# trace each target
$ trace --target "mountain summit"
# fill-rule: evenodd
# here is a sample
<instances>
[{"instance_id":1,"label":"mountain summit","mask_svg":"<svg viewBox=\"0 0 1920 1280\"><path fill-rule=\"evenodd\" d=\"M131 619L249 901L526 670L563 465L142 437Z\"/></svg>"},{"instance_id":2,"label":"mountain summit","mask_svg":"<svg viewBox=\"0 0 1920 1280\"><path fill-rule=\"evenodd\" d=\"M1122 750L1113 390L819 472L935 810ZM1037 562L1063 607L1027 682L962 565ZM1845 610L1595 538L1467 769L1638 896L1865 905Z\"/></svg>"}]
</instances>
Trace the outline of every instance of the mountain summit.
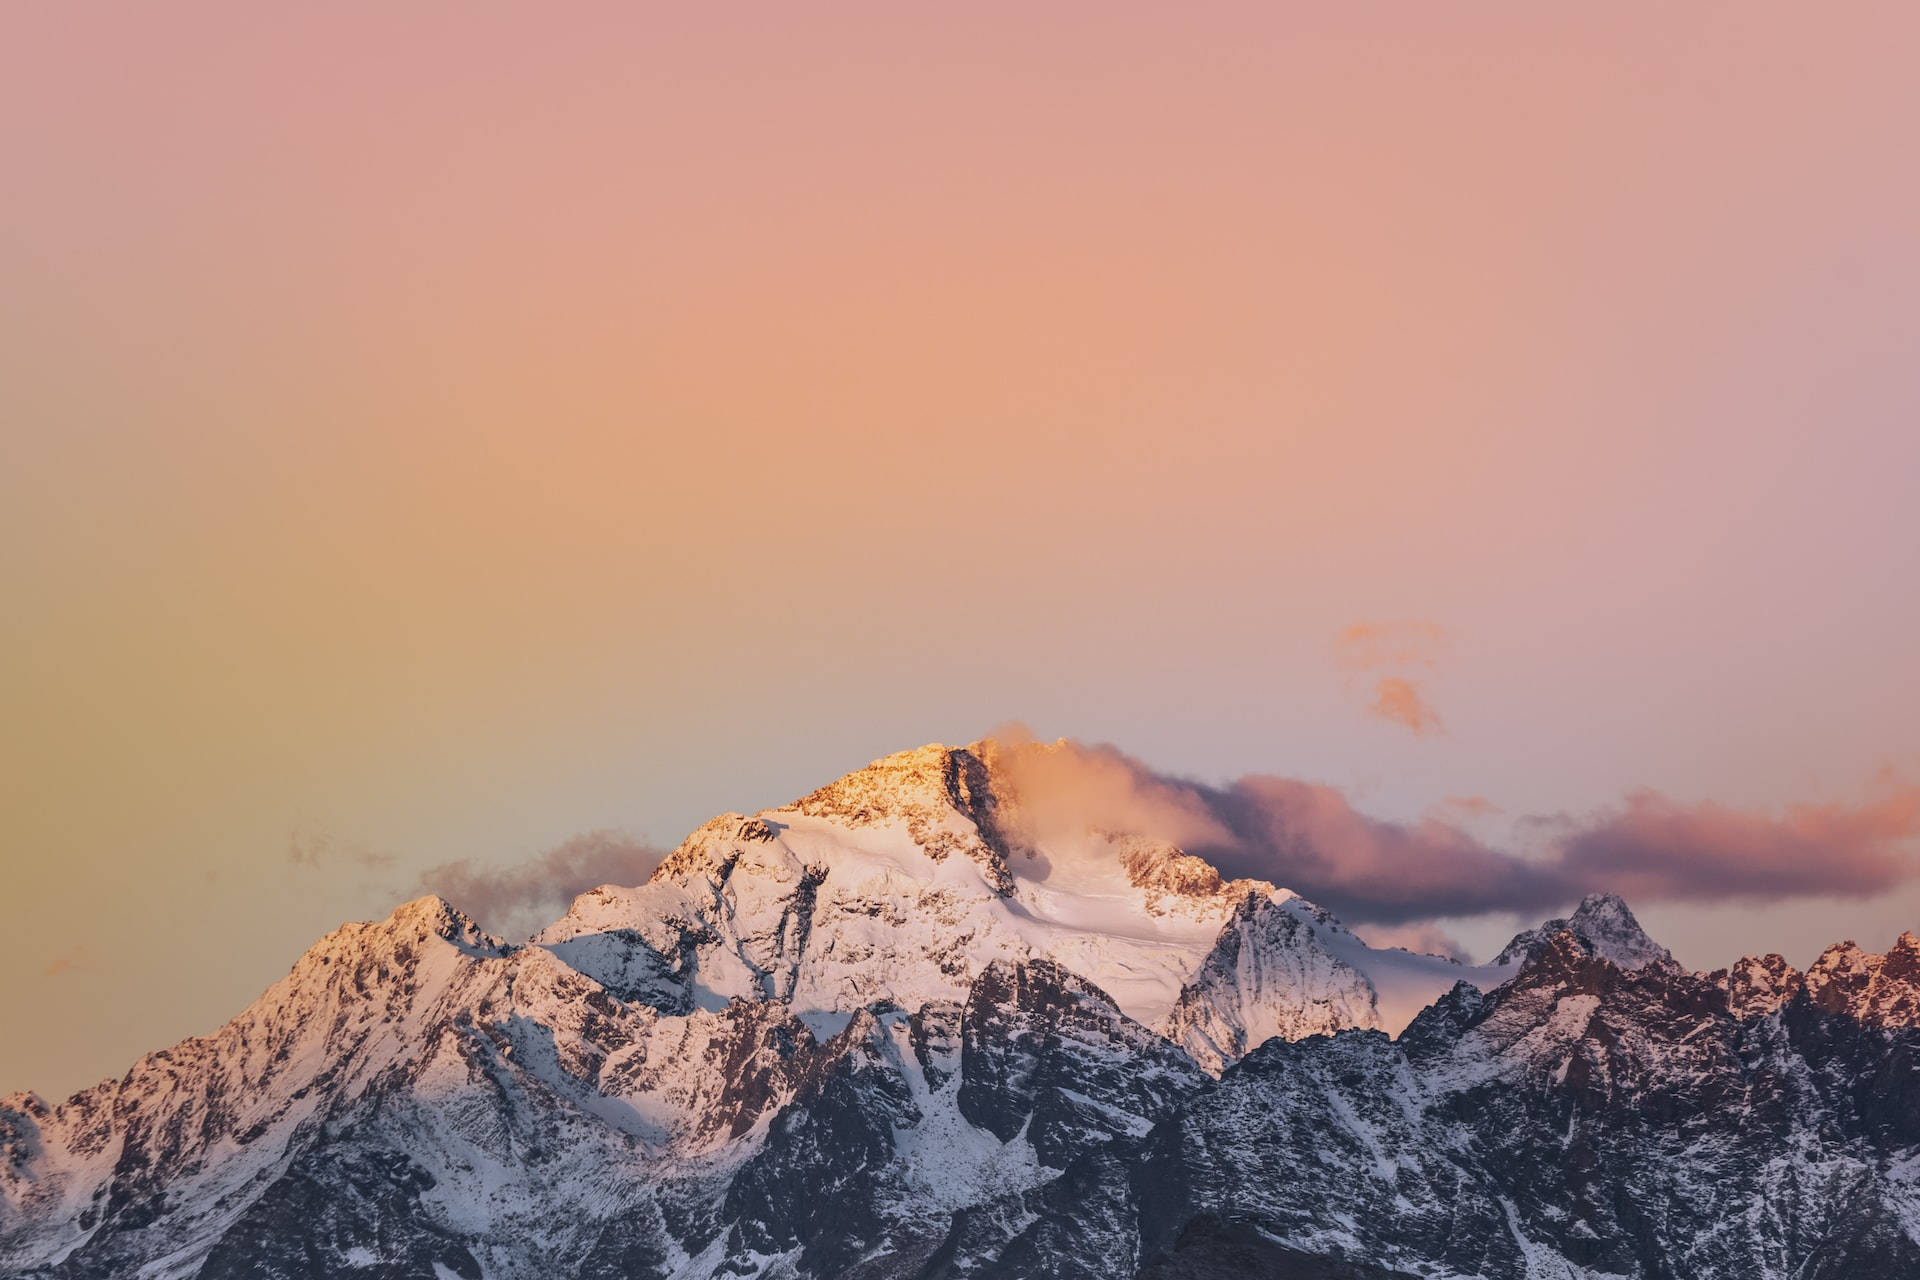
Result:
<instances>
[{"instance_id":1,"label":"mountain summit","mask_svg":"<svg viewBox=\"0 0 1920 1280\"><path fill-rule=\"evenodd\" d=\"M996 960L1046 959L1098 985L1128 1016L1173 1038L1213 1073L1271 1035L1300 1036L1362 1026L1393 1031L1462 978L1493 984L1505 970L1467 970L1447 958L1374 950L1315 905L1263 880L1224 880L1211 866L1168 843L1092 828L1033 838L1018 823L1023 801L994 743L961 748L930 746L884 758L787 806L752 816L729 814L707 823L672 852L644 887L603 887L585 894L534 940L620 996L674 1012L718 1007L735 998L780 1001L816 1030L831 1031L855 1010L885 999L907 1008L964 1000L973 981Z\"/></svg>"},{"instance_id":2,"label":"mountain summit","mask_svg":"<svg viewBox=\"0 0 1920 1280\"><path fill-rule=\"evenodd\" d=\"M1689 975L1610 894L1518 936L1491 966L1370 948L1333 916L1279 885L1229 878L1175 845L1113 827L1037 824L1000 747L987 743L891 755L779 809L718 817L690 835L646 884L592 889L524 947L493 938L437 897L331 933L235 1020L56 1105L25 1093L0 1099L0 1275L63 1280L219 1280L810 1277L1346 1277L1890 1277L1920 1274L1920 943L1908 934L1884 956L1838 945L1803 975L1775 956Z\"/></svg>"},{"instance_id":3,"label":"mountain summit","mask_svg":"<svg viewBox=\"0 0 1920 1280\"><path fill-rule=\"evenodd\" d=\"M1673 965L1671 953L1648 937L1623 899L1611 892L1586 895L1570 917L1551 920L1515 936L1495 959L1495 966L1521 965L1536 959L1557 933L1568 932L1588 954L1603 958L1624 969L1636 969L1650 964Z\"/></svg>"}]
</instances>

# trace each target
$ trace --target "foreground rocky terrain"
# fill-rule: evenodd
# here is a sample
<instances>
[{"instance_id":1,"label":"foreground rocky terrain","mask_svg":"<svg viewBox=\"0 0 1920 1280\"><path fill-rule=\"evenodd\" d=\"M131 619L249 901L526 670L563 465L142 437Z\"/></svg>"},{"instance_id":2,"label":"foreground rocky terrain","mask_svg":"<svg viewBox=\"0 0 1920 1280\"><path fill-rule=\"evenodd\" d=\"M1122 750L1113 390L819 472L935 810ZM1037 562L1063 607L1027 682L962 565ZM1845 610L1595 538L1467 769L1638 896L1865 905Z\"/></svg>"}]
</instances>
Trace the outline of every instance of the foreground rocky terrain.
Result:
<instances>
[{"instance_id":1,"label":"foreground rocky terrain","mask_svg":"<svg viewBox=\"0 0 1920 1280\"><path fill-rule=\"evenodd\" d=\"M992 744L891 756L779 811L719 818L688 838L645 886L594 889L528 945L508 945L434 897L328 935L238 1019L54 1106L28 1094L0 1098L0 1276L358 1278L1154 1276L1399 1277L1912 1277L1920 1271L1920 942L1909 934L1884 956L1842 943L1803 974L1771 956L1705 975L1686 972L1609 896L1518 936L1492 966L1376 949L1285 888L1223 877L1173 846L1096 831L1034 839Z\"/></svg>"}]
</instances>

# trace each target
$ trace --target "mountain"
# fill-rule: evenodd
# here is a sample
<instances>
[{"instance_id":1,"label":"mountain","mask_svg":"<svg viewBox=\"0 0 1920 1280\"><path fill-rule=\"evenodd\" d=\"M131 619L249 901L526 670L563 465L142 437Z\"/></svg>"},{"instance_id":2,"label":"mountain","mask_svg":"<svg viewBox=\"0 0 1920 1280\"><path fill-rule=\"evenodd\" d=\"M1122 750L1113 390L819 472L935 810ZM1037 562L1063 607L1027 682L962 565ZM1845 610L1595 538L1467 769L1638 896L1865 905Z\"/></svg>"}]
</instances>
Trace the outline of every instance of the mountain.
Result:
<instances>
[{"instance_id":1,"label":"mountain","mask_svg":"<svg viewBox=\"0 0 1920 1280\"><path fill-rule=\"evenodd\" d=\"M525 946L488 936L450 904L430 897L328 935L238 1018L55 1105L22 1093L0 1099L0 1276L411 1280L652 1277L1274 1276L1889 1277L1920 1273L1920 941L1907 934L1883 957L1843 943L1802 974L1775 956L1689 974L1609 895L1519 936L1490 967L1369 947L1331 915L1280 886L1235 880L1168 843L1097 829L1039 834L1000 746L984 743L892 755L776 811L719 817L689 836L646 885L593 889Z\"/></svg>"},{"instance_id":2,"label":"mountain","mask_svg":"<svg viewBox=\"0 0 1920 1280\"><path fill-rule=\"evenodd\" d=\"M1665 963L1622 968L1568 929L1549 939L1532 964L1489 994L1462 985L1420 1016L1397 1041L1365 1031L1298 1043L1271 1040L1156 1130L1126 1169L1099 1168L1096 1184L1039 1229L1064 1237L1091 1220L1110 1244L1104 1259L1059 1257L1045 1275L1094 1275L1119 1267L1155 1276L1336 1274L1349 1275L1889 1277L1920 1275L1920 1095L1913 1025L1876 1026L1827 1007L1805 986L1767 1015L1740 1012L1718 975L1691 975ZM1863 965L1878 980L1904 961L1891 956ZM1347 1270L1312 1271L1299 1258L1336 1260Z\"/></svg>"},{"instance_id":3,"label":"mountain","mask_svg":"<svg viewBox=\"0 0 1920 1280\"><path fill-rule=\"evenodd\" d=\"M1622 969L1635 969L1650 965L1673 965L1672 954L1647 936L1624 901L1615 894L1604 893L1586 896L1569 917L1553 919L1515 936L1495 959L1494 966L1517 966L1532 962L1550 946L1558 935L1568 933L1587 954L1606 959Z\"/></svg>"},{"instance_id":4,"label":"mountain","mask_svg":"<svg viewBox=\"0 0 1920 1280\"><path fill-rule=\"evenodd\" d=\"M1047 958L1098 985L1133 1020L1167 1033L1213 1072L1271 1035L1301 1036L1355 1026L1397 1030L1458 980L1496 982L1511 966L1470 971L1448 959L1370 948L1327 913L1284 889L1256 880L1225 880L1208 864L1167 843L1089 829L1036 842L1022 835L1021 799L997 764L1003 748L989 742L961 750L935 746L887 757L779 810L716 818L694 833L637 889L606 887L584 895L534 940L617 995L672 1012L718 1008L732 998L779 1001L820 1033L836 1030L852 1012L882 998L909 1008L964 999L973 980L996 959Z\"/></svg>"}]
</instances>

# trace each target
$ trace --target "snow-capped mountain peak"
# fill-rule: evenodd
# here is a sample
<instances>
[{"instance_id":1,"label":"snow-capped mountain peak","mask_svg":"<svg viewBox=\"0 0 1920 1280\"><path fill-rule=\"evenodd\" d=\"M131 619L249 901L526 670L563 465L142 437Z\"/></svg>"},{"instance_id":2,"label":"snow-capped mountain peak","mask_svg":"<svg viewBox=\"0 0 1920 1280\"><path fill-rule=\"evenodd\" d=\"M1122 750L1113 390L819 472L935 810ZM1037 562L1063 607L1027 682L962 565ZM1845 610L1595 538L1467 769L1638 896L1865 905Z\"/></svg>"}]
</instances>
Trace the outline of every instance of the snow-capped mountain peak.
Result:
<instances>
[{"instance_id":1,"label":"snow-capped mountain peak","mask_svg":"<svg viewBox=\"0 0 1920 1280\"><path fill-rule=\"evenodd\" d=\"M1584 897L1570 917L1553 919L1515 936L1495 959L1495 966L1525 965L1535 959L1553 936L1563 931L1571 933L1590 954L1608 960L1623 969L1634 969L1654 964L1673 965L1672 953L1648 936L1622 898L1612 893L1596 893Z\"/></svg>"},{"instance_id":2,"label":"snow-capped mountain peak","mask_svg":"<svg viewBox=\"0 0 1920 1280\"><path fill-rule=\"evenodd\" d=\"M998 820L1000 800L983 756L984 743L961 749L934 744L881 758L797 800L785 810L856 830L903 826L920 849L936 863L956 854L969 858L980 867L986 881L1003 894L1012 890L1011 848Z\"/></svg>"},{"instance_id":3,"label":"snow-capped mountain peak","mask_svg":"<svg viewBox=\"0 0 1920 1280\"><path fill-rule=\"evenodd\" d=\"M535 940L615 993L673 1011L717 1007L734 998L779 1000L824 1034L855 1010L885 999L903 1008L960 1000L985 967L999 961L1046 959L1100 986L1129 1017L1169 1034L1215 1072L1270 1035L1305 1035L1354 1026L1395 1030L1458 980L1497 983L1505 969L1466 970L1446 958L1372 949L1322 909L1264 880L1225 880L1216 868L1165 840L1097 828L1030 834L1019 822L1023 801L1000 746L987 741L963 748L932 745L882 758L779 809L717 817L687 838L643 887L591 890Z\"/></svg>"},{"instance_id":4,"label":"snow-capped mountain peak","mask_svg":"<svg viewBox=\"0 0 1920 1280\"><path fill-rule=\"evenodd\" d=\"M1125 831L1026 828L1020 794L989 743L892 755L780 809L718 817L690 835L646 885L596 888L527 946L508 945L435 896L327 935L235 1020L55 1106L19 1093L0 1100L0 1274L46 1280L303 1280L362 1274L396 1280L616 1280L1188 1276L1212 1274L1571 1276L1909 1276L1920 1272L1919 939L1907 933L1883 956L1841 943L1803 974L1772 955L1709 976L1685 973L1611 894L1523 934L1489 967L1370 947L1330 913L1280 886L1234 879L1168 841Z\"/></svg>"}]
</instances>

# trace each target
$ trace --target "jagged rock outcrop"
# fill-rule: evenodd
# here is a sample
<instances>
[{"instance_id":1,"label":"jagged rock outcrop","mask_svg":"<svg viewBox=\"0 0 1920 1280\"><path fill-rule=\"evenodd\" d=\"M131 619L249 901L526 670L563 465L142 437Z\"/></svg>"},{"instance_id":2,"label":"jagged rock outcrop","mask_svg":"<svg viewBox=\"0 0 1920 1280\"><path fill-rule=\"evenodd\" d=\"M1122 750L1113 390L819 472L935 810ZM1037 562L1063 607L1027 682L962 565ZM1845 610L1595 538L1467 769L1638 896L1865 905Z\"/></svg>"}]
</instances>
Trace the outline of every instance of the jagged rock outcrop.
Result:
<instances>
[{"instance_id":1,"label":"jagged rock outcrop","mask_svg":"<svg viewBox=\"0 0 1920 1280\"><path fill-rule=\"evenodd\" d=\"M1023 1132L1042 1166L1062 1169L1077 1153L1120 1137L1141 1137L1155 1119L1197 1088L1204 1078L1191 1059L1165 1040L1126 1017L1103 991L1048 960L994 964L975 981L962 1020L963 1071L956 1099L962 1117L1006 1142Z\"/></svg>"},{"instance_id":2,"label":"jagged rock outcrop","mask_svg":"<svg viewBox=\"0 0 1920 1280\"><path fill-rule=\"evenodd\" d=\"M1873 1026L1907 1026L1920 1019L1920 938L1905 931L1885 955L1867 953L1850 941L1828 948L1805 975L1804 985L1813 1004L1825 1010L1846 1014L1856 1021Z\"/></svg>"},{"instance_id":3,"label":"jagged rock outcrop","mask_svg":"<svg viewBox=\"0 0 1920 1280\"><path fill-rule=\"evenodd\" d=\"M1486 995L1462 984L1394 1040L1366 1031L1263 1045L1158 1129L1112 1193L1132 1206L1117 1229L1134 1234L1144 1275L1216 1275L1227 1256L1286 1275L1300 1254L1365 1275L1786 1277L1903 1276L1920 1266L1914 1210L1920 1127L1909 1099L1920 1091L1920 1037L1912 1027L1870 1027L1801 993L1772 1014L1736 1016L1715 979L1655 963L1623 970L1570 931L1561 931L1509 982Z\"/></svg>"},{"instance_id":4,"label":"jagged rock outcrop","mask_svg":"<svg viewBox=\"0 0 1920 1280\"><path fill-rule=\"evenodd\" d=\"M1802 975L1777 954L1744 957L1727 971L1716 971L1710 975L1712 981L1726 989L1729 1013L1738 1018L1761 1016L1774 1012L1800 989Z\"/></svg>"},{"instance_id":5,"label":"jagged rock outcrop","mask_svg":"<svg viewBox=\"0 0 1920 1280\"><path fill-rule=\"evenodd\" d=\"M1796 970L1780 956L1746 957L1727 970L1715 971L1709 978L1726 990L1729 1007L1737 1015L1773 1012L1803 992L1815 1006L1833 1013L1842 1013L1861 1025L1884 1027L1912 1026L1920 1021L1920 937L1904 931L1885 955L1868 953L1850 940L1828 947L1805 974Z\"/></svg>"}]
</instances>

